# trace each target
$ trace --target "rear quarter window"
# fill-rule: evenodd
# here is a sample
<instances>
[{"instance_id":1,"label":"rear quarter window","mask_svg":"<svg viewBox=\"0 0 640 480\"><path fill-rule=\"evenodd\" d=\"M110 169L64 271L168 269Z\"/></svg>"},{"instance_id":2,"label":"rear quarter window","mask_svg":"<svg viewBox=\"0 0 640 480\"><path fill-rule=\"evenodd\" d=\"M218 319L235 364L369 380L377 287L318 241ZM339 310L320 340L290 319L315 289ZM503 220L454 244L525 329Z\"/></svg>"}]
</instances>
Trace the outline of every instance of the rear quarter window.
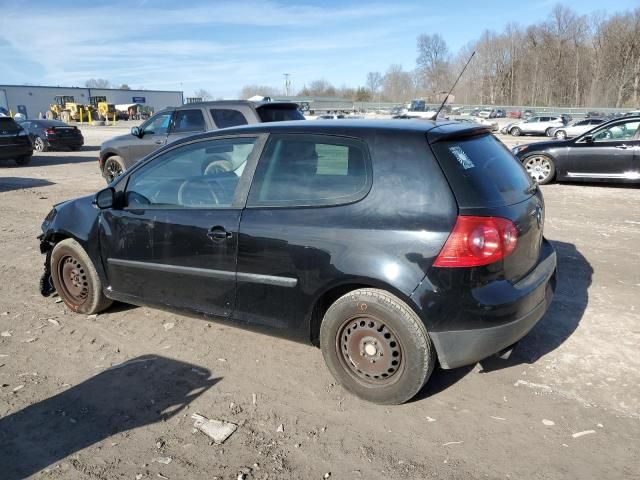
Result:
<instances>
[{"instance_id":1,"label":"rear quarter window","mask_svg":"<svg viewBox=\"0 0 640 480\"><path fill-rule=\"evenodd\" d=\"M265 106L258 108L258 114L262 122L274 122L279 121L300 120L304 120L304 115L296 108L292 107L282 108Z\"/></svg>"},{"instance_id":2,"label":"rear quarter window","mask_svg":"<svg viewBox=\"0 0 640 480\"><path fill-rule=\"evenodd\" d=\"M248 122L243 113L237 110L233 109L211 109L210 111L214 121L217 127L221 129L235 126L246 125Z\"/></svg>"},{"instance_id":3,"label":"rear quarter window","mask_svg":"<svg viewBox=\"0 0 640 480\"><path fill-rule=\"evenodd\" d=\"M491 135L481 136L436 142L431 146L454 192L459 205L466 208L503 206L518 203L527 199L532 195L533 183L521 164L501 142Z\"/></svg>"},{"instance_id":4,"label":"rear quarter window","mask_svg":"<svg viewBox=\"0 0 640 480\"><path fill-rule=\"evenodd\" d=\"M15 133L20 132L21 128L12 118L8 117L0 117L0 132Z\"/></svg>"}]
</instances>

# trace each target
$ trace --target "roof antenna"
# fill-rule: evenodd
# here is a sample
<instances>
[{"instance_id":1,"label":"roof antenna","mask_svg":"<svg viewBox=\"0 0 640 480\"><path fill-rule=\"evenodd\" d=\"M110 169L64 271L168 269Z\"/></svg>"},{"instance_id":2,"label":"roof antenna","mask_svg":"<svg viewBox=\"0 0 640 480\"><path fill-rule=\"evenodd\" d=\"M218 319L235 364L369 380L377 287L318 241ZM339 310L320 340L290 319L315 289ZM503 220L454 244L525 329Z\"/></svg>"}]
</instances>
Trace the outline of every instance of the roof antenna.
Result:
<instances>
[{"instance_id":1,"label":"roof antenna","mask_svg":"<svg viewBox=\"0 0 640 480\"><path fill-rule=\"evenodd\" d=\"M434 117L434 121L437 121L437 118L439 114L443 108L452 92L455 87L465 71L475 54L476 53L474 50L473 52L466 63L456 80L437 111Z\"/></svg>"}]
</instances>

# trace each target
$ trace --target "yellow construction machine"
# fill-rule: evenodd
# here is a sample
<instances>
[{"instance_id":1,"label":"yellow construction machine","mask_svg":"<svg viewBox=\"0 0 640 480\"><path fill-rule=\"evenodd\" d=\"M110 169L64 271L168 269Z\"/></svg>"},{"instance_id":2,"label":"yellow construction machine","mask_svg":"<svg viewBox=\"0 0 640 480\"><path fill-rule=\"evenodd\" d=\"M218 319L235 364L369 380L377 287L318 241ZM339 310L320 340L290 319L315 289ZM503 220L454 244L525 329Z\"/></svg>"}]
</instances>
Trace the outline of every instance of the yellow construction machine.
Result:
<instances>
[{"instance_id":1,"label":"yellow construction machine","mask_svg":"<svg viewBox=\"0 0 640 480\"><path fill-rule=\"evenodd\" d=\"M94 96L90 98L90 102L91 106L97 113L97 119L102 120L113 120L117 112L114 104L108 104L106 96Z\"/></svg>"}]
</instances>

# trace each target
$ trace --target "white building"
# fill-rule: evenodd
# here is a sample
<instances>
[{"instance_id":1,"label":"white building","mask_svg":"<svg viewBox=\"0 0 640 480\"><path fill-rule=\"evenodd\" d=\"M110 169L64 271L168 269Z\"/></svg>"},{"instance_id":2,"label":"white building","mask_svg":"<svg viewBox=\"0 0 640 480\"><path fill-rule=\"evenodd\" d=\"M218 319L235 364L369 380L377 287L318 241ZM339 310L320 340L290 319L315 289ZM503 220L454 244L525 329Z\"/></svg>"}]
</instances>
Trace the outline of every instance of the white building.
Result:
<instances>
[{"instance_id":1,"label":"white building","mask_svg":"<svg viewBox=\"0 0 640 480\"><path fill-rule=\"evenodd\" d=\"M151 107L155 112L167 108L183 105L183 91L130 90L94 88L37 86L0 85L0 107L7 109L14 114L19 112L32 119L36 118L46 112L56 96L73 96L76 103L81 104L90 104L90 97L99 96L105 96L109 104L132 104L137 103Z\"/></svg>"}]
</instances>

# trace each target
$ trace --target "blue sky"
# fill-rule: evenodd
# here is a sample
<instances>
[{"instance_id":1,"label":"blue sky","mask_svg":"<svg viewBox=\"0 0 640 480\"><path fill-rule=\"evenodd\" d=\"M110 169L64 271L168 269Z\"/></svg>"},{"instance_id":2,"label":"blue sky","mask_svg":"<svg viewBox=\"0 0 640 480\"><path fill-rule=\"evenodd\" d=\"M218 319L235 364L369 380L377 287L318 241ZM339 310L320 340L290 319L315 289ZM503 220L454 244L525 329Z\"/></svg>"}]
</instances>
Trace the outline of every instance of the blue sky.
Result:
<instances>
[{"instance_id":1,"label":"blue sky","mask_svg":"<svg viewBox=\"0 0 640 480\"><path fill-rule=\"evenodd\" d=\"M106 78L114 84L128 83L132 88L183 90L188 97L195 89L205 88L216 97L235 98L244 84L260 84L282 87L284 72L289 73L295 90L312 80L322 78L336 85L364 86L367 71L384 71L391 63L398 63L410 71L415 65L417 35L440 32L453 52L478 37L485 29L500 30L510 21L525 25L546 18L557 1L533 0L518 2L497 0L419 1L260 1L193 1L135 0L106 2L70 0L0 0L0 84L70 85L81 86L88 78ZM613 13L602 0L563 0L562 4L582 14ZM615 10L620 11L636 7L639 0L615 0Z\"/></svg>"}]
</instances>

